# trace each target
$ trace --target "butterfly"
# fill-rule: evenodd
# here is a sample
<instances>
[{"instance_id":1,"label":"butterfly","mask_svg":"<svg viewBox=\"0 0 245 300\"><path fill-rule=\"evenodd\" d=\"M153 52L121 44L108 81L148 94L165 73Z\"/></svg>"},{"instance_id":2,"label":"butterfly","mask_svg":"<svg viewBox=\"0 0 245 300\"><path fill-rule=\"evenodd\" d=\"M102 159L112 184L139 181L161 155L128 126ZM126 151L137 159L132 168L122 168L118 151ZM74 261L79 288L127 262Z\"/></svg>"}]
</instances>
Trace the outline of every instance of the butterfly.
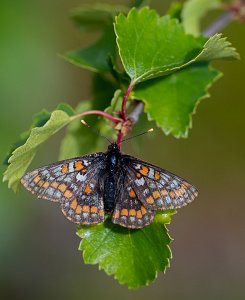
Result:
<instances>
[{"instance_id":1,"label":"butterfly","mask_svg":"<svg viewBox=\"0 0 245 300\"><path fill-rule=\"evenodd\" d=\"M40 198L46 199L60 204L63 213L67 219L74 223L82 225L88 225L97 224L103 222L105 217L105 213L110 214L112 222L128 228L142 228L152 223L157 210L166 210L179 208L186 205L193 200L197 195L197 189L185 180L159 167L131 156L122 153L116 143L113 143L108 146L107 152L100 152L57 162L34 170L26 174L22 177L21 182L25 188Z\"/></svg>"}]
</instances>

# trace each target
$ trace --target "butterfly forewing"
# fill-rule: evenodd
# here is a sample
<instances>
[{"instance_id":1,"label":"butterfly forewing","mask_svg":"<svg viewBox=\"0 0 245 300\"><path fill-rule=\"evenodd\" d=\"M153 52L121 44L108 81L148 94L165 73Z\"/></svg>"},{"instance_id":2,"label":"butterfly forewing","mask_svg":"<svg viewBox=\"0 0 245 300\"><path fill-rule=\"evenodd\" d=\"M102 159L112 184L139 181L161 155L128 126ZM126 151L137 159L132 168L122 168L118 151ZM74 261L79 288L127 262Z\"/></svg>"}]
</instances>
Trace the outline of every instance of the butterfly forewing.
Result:
<instances>
[{"instance_id":1,"label":"butterfly forewing","mask_svg":"<svg viewBox=\"0 0 245 300\"><path fill-rule=\"evenodd\" d=\"M186 205L190 202L194 200L197 195L197 189L192 185L182 178L156 166L127 155L124 156L125 164L127 167L127 173L135 180L132 180L136 193L139 199L146 208L151 210L155 210L160 209L160 210L173 209L179 208Z\"/></svg>"},{"instance_id":2,"label":"butterfly forewing","mask_svg":"<svg viewBox=\"0 0 245 300\"><path fill-rule=\"evenodd\" d=\"M105 161L105 153L97 153L89 155L58 162L35 170L24 175L21 180L22 184L30 191L35 194L40 198L46 199L51 201L60 202L62 211L67 218L71 221L78 224L93 224L103 222L104 216L103 193L100 188L99 183L100 172L103 172Z\"/></svg>"}]
</instances>

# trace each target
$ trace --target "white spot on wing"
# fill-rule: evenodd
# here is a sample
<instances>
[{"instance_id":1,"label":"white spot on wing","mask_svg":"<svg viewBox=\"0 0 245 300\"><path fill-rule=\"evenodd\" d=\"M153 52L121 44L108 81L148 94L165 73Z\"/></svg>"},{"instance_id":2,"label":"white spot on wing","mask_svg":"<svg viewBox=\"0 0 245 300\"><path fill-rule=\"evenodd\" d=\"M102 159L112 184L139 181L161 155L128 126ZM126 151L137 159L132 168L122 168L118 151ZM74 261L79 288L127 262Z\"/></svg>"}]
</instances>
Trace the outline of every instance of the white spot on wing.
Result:
<instances>
[{"instance_id":1,"label":"white spot on wing","mask_svg":"<svg viewBox=\"0 0 245 300\"><path fill-rule=\"evenodd\" d=\"M74 164L75 163L71 162L69 164L69 172L73 172L74 170Z\"/></svg>"},{"instance_id":2,"label":"white spot on wing","mask_svg":"<svg viewBox=\"0 0 245 300\"><path fill-rule=\"evenodd\" d=\"M88 164L90 163L86 160L83 160L83 164L86 166L90 165Z\"/></svg>"},{"instance_id":3,"label":"white spot on wing","mask_svg":"<svg viewBox=\"0 0 245 300\"><path fill-rule=\"evenodd\" d=\"M149 193L149 189L145 189L143 192L143 196L147 196Z\"/></svg>"},{"instance_id":4,"label":"white spot on wing","mask_svg":"<svg viewBox=\"0 0 245 300\"><path fill-rule=\"evenodd\" d=\"M140 179L136 179L135 182L137 186L143 186L145 182L144 178L142 176Z\"/></svg>"},{"instance_id":5,"label":"white spot on wing","mask_svg":"<svg viewBox=\"0 0 245 300\"><path fill-rule=\"evenodd\" d=\"M152 179L154 179L154 172L153 168L149 168L149 172L147 176L148 177Z\"/></svg>"},{"instance_id":6,"label":"white spot on wing","mask_svg":"<svg viewBox=\"0 0 245 300\"><path fill-rule=\"evenodd\" d=\"M135 166L135 170L136 168L137 170L141 168L141 165L140 164L136 164Z\"/></svg>"},{"instance_id":7,"label":"white spot on wing","mask_svg":"<svg viewBox=\"0 0 245 300\"><path fill-rule=\"evenodd\" d=\"M84 182L85 181L87 176L79 173L76 175L76 179L79 181Z\"/></svg>"}]
</instances>

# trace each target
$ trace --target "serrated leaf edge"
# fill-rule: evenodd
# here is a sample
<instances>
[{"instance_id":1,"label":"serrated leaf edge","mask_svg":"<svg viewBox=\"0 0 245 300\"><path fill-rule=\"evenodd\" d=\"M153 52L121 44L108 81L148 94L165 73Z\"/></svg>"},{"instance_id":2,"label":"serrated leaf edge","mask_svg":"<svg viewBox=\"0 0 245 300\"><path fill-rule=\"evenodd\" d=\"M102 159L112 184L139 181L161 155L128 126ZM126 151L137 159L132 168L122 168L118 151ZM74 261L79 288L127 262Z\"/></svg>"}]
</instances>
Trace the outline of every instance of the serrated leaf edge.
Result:
<instances>
[{"instance_id":1,"label":"serrated leaf edge","mask_svg":"<svg viewBox=\"0 0 245 300\"><path fill-rule=\"evenodd\" d=\"M171 134L176 138L187 138L188 136L189 129L193 128L192 127L192 116L196 114L196 112L197 108L201 101L205 99L210 97L210 95L209 91L208 91L215 82L223 76L223 73L209 66L209 69L212 70L216 70L218 73L214 79L205 87L204 92L205 94L199 98L195 104L193 111L190 113L188 115L189 122L184 131L184 133L174 134L173 133L174 128L171 128L167 130L162 127L159 122L158 122L152 117L150 112L147 111L147 106L148 102L146 99L142 98L141 100L145 103L144 107L144 111L147 115L147 117L149 121L153 121L156 123L157 127L161 129L167 136Z\"/></svg>"},{"instance_id":2,"label":"serrated leaf edge","mask_svg":"<svg viewBox=\"0 0 245 300\"><path fill-rule=\"evenodd\" d=\"M154 276L150 279L146 280L147 281L143 284L132 286L127 285L127 283L122 280L119 279L116 273L110 272L109 272L103 264L103 261L99 260L96 262L91 263L87 263L85 258L87 251L87 250L83 248L83 239L87 237L85 233L82 233L82 228L81 230L78 226L77 229L77 234L81 240L79 244L78 250L82 252L82 254L83 260L85 264L96 265L98 264L98 268L99 270L103 270L108 276L111 276L116 280L122 285L126 285L129 289L137 289L144 286L148 286L149 284L154 282L157 278L159 272L161 272L165 274L168 267L169 269L171 259L173 258L172 253L170 246L171 243L174 239L169 235L169 231L167 227L166 228L166 224L169 224L171 221L171 216L176 212L174 212L170 214L170 221L165 223L165 224L161 223L164 228L166 229L166 233L169 240L168 244L166 244L166 250L168 253L168 257L165 258L167 262L165 266L163 271L159 270L155 270ZM113 227L118 225L113 225Z\"/></svg>"}]
</instances>

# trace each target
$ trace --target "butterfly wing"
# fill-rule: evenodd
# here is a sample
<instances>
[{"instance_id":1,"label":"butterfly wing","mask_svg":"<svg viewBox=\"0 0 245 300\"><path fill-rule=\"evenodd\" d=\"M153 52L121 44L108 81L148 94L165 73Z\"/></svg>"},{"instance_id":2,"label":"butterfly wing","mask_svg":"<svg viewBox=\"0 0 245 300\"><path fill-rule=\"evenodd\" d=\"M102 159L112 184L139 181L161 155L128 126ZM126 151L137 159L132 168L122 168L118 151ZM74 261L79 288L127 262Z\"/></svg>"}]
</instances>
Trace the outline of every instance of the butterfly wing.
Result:
<instances>
[{"instance_id":1,"label":"butterfly wing","mask_svg":"<svg viewBox=\"0 0 245 300\"><path fill-rule=\"evenodd\" d=\"M184 206L193 201L197 194L197 189L192 185L188 182L182 178L168 171L151 164L128 155L123 155L123 164L127 170L127 172L132 179L132 185L138 198L145 208L153 211L158 210L163 210L180 208Z\"/></svg>"},{"instance_id":2,"label":"butterfly wing","mask_svg":"<svg viewBox=\"0 0 245 300\"><path fill-rule=\"evenodd\" d=\"M116 203L115 208L112 215L112 222L128 228L142 228L150 224L153 220L156 212L149 209L146 209L140 200L137 194L136 195L136 190L132 186L132 179L129 174L122 169L122 171L118 181L117 188L118 194L117 192Z\"/></svg>"},{"instance_id":3,"label":"butterfly wing","mask_svg":"<svg viewBox=\"0 0 245 300\"><path fill-rule=\"evenodd\" d=\"M71 159L58 162L35 170L26 174L22 177L21 181L25 188L34 194L41 198L60 203L62 211L69 220L77 224L94 224L103 222L104 218L103 192L101 186L100 179L105 167L105 153L96 153L93 154Z\"/></svg>"}]
</instances>

